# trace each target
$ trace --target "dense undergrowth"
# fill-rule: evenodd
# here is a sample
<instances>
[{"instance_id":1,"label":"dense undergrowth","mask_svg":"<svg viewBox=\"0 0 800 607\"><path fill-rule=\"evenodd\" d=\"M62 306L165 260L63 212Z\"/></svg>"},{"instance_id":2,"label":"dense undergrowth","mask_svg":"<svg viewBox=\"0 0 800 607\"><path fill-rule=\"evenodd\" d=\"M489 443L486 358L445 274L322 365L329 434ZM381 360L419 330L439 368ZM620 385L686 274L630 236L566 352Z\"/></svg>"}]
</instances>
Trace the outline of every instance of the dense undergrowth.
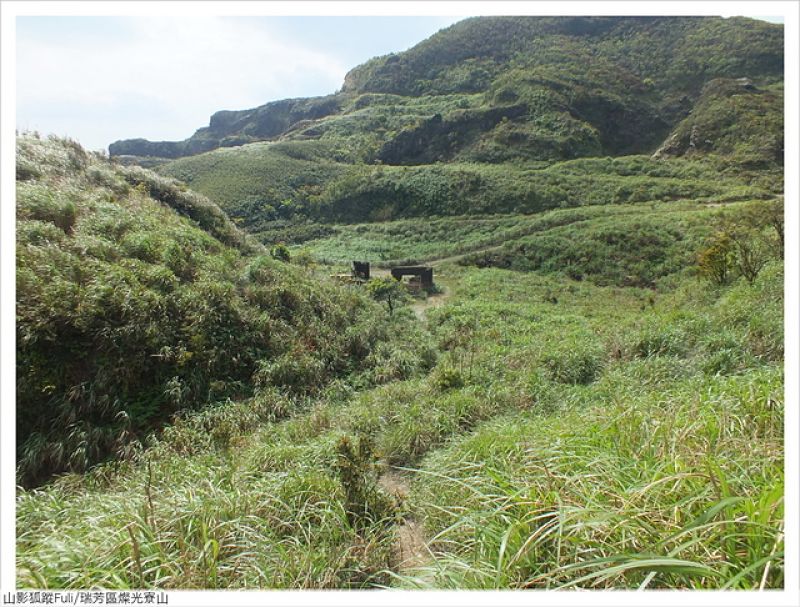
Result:
<instances>
[{"instance_id":1,"label":"dense undergrowth","mask_svg":"<svg viewBox=\"0 0 800 607\"><path fill-rule=\"evenodd\" d=\"M395 329L377 313L377 305L355 291L320 284L301 268L271 259L260 245L238 230L215 204L181 185L142 169L119 167L69 141L28 136L19 138L17 172L17 431L20 480L32 485L65 470L81 471L110 455L125 456L147 432L167 423L175 412L230 398L241 398L275 387L306 393L316 392L335 378L357 374L363 378L384 361L374 350L394 343ZM424 367L423 352L408 335L409 365Z\"/></svg>"},{"instance_id":2,"label":"dense undergrowth","mask_svg":"<svg viewBox=\"0 0 800 607\"><path fill-rule=\"evenodd\" d=\"M780 588L784 583L783 441L782 28L740 18L497 18L465 19L405 52L374 59L348 73L341 91L326 97L277 101L255 109L220 113L186 142L117 142L114 153L155 155L138 161L157 169L122 166L66 140L25 135L17 143L17 583L23 588L149 588L736 589ZM370 299L370 289L336 286L327 275L355 258L379 264L434 263L438 291L433 300L399 298L389 309ZM424 530L427 552L412 568L396 549L409 520ZM411 485L407 496L389 493L379 481L390 467Z\"/></svg>"},{"instance_id":3,"label":"dense undergrowth","mask_svg":"<svg viewBox=\"0 0 800 607\"><path fill-rule=\"evenodd\" d=\"M768 198L783 191L780 172L761 171L755 176L728 172L729 162L721 159L689 160L683 159L655 160L641 156L581 159L549 164L491 164L469 163L437 164L413 167L356 165L293 160L274 148L279 144L263 144L181 159L159 168L162 173L184 181L215 200L241 225L265 242L298 242L323 236L330 230L325 224L379 222L418 217L528 213L564 208L659 201L700 200L713 203L738 200ZM315 146L317 142L297 142L301 145Z\"/></svg>"},{"instance_id":4,"label":"dense undergrowth","mask_svg":"<svg viewBox=\"0 0 800 607\"><path fill-rule=\"evenodd\" d=\"M714 261L726 266L718 269L724 277L729 269L722 257L732 255L731 235L741 242L753 240L752 252L760 261L782 255L782 247L773 229L782 232L782 201L778 199L720 204L700 204L690 201L593 206L532 214L444 217L361 224L341 224L329 226L324 236L292 246L291 251L298 259L341 265L351 259L370 259L379 266L410 263L454 261L463 266L498 267L525 272L534 270L578 280L589 280L602 285L653 287L659 279L684 270L695 271L699 262L701 272L710 270L709 264ZM727 224L730 233L720 237L719 230ZM749 217L746 224L733 229L742 217ZM775 227L766 225L774 219ZM708 242L717 243L706 249Z\"/></svg>"},{"instance_id":5,"label":"dense undergrowth","mask_svg":"<svg viewBox=\"0 0 800 607\"><path fill-rule=\"evenodd\" d=\"M382 586L413 588L775 588L783 585L783 275L781 261L771 259L752 283L738 276L719 286L695 275L689 261L659 275L652 289L626 285L623 273L609 272L606 285L573 280L563 274L447 265L436 272L449 299L429 312L421 330L407 307L393 314L370 308L375 319L391 322L404 339L377 343L363 361L368 376L340 378L309 393L277 386L238 400L181 415L130 458L63 476L47 486L18 493L18 581L21 586L51 587L280 588L358 588ZM694 221L713 230L716 213L738 214L749 205L736 204L723 211L688 205L670 214L660 207L640 206L641 217L668 230L683 230ZM425 564L411 571L400 566L394 549L399 526L409 516L424 524L431 552ZM406 471L413 491L405 501L380 490L377 479L387 464ZM683 247L703 246L706 232L688 230ZM566 226L577 231L605 225L601 216ZM453 244L444 237L440 257Z\"/></svg>"},{"instance_id":6,"label":"dense undergrowth","mask_svg":"<svg viewBox=\"0 0 800 607\"><path fill-rule=\"evenodd\" d=\"M493 273L497 280L484 284L485 274L470 276L464 296L476 300L496 299L497 318L510 317L510 308L524 307L537 327L515 329L482 313L483 330L500 329L505 340L521 344L503 358L507 382L526 382L530 405L526 411L508 413L423 459L412 499L426 523L435 556L427 567L398 581L406 587L465 588L638 588L760 588L782 586L783 392L781 300L782 271L772 264L751 287L743 281L732 288L708 291L702 283L682 280L673 293L641 293L637 306L636 290L608 291L580 284L579 312L561 289L558 307L547 302L519 304L535 279ZM570 324L561 309L580 313ZM583 298L593 291L592 304Z\"/></svg>"}]
</instances>

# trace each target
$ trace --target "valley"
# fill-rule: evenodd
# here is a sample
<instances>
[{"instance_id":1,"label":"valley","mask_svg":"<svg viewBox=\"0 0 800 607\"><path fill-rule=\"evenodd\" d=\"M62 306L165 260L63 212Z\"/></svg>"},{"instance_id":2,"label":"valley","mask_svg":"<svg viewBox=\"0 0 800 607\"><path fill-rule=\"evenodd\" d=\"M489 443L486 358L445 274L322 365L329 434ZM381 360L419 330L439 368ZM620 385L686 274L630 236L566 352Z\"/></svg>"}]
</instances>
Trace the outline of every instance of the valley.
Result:
<instances>
[{"instance_id":1,"label":"valley","mask_svg":"<svg viewBox=\"0 0 800 607\"><path fill-rule=\"evenodd\" d=\"M462 20L405 52L377 58L350 71L341 89L326 97L284 100L248 110L219 112L189 139L180 142L116 141L107 155L88 152L73 140L24 132L17 137L17 582L27 588L529 590L608 589L760 590L784 586L783 48L781 26L740 18L504 18ZM388 274L395 265L431 265L436 289L410 293ZM364 284L337 281L354 260L371 262L372 279Z\"/></svg>"}]
</instances>

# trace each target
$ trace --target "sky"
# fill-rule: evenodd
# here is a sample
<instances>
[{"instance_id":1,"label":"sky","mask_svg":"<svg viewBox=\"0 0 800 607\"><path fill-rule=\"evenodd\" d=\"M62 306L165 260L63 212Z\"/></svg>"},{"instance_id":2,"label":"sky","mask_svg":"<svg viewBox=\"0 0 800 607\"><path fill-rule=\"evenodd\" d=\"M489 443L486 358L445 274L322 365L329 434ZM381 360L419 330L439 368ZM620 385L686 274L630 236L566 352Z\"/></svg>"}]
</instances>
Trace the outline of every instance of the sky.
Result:
<instances>
[{"instance_id":1,"label":"sky","mask_svg":"<svg viewBox=\"0 0 800 607\"><path fill-rule=\"evenodd\" d=\"M458 17L150 17L17 17L17 129L71 136L90 149L103 149L117 139L142 137L153 140L183 140L198 128L207 125L210 115L221 109L248 109L276 99L325 95L340 89L346 72L374 56L403 51L462 18Z\"/></svg>"},{"instance_id":2,"label":"sky","mask_svg":"<svg viewBox=\"0 0 800 607\"><path fill-rule=\"evenodd\" d=\"M348 70L373 57L405 50L462 17L17 17L17 129L70 136L92 150L105 149L114 140L140 137L152 140L183 140L198 128L207 125L210 115L217 111L247 109L277 99L323 95L338 91ZM782 18L763 18L775 22Z\"/></svg>"}]
</instances>

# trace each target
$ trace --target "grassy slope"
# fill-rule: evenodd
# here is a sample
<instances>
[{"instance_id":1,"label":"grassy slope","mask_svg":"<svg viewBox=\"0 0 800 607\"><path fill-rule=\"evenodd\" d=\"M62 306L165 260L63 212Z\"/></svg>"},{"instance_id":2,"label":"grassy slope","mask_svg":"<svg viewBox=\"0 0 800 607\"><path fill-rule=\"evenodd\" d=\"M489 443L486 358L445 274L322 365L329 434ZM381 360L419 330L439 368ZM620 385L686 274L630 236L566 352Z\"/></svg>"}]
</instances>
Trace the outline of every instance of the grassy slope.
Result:
<instances>
[{"instance_id":1,"label":"grassy slope","mask_svg":"<svg viewBox=\"0 0 800 607\"><path fill-rule=\"evenodd\" d=\"M428 315L429 340L442 352L428 377L405 379L409 354L386 355L375 371L387 385L355 391L342 382L298 408L285 398L267 405L296 412L289 420L263 424L257 414L266 404L257 398L191 415L171 428L143 459L66 477L43 490L19 494L18 576L22 586L305 587L358 587L388 584L448 588L589 587L756 588L782 585L782 270L775 262L764 269L756 282L713 289L682 271L664 279L659 290L597 285L534 272L444 267L450 299ZM377 488L375 467L361 464L358 479L342 474L341 436L393 465L415 469L410 500L397 505ZM391 549L399 520L406 512L424 522L435 556L421 570L390 576L398 567ZM348 513L354 494L364 498L368 509L355 521ZM658 218L668 229L680 223L678 214Z\"/></svg>"},{"instance_id":2,"label":"grassy slope","mask_svg":"<svg viewBox=\"0 0 800 607\"><path fill-rule=\"evenodd\" d=\"M488 423L423 460L414 498L439 553L429 568L403 580L404 585L455 588L578 587L755 587L780 583L782 488L782 453L781 272L775 266L752 288L741 285L726 292L708 292L704 285L682 280L675 292L637 299L631 290L611 290L585 286L555 289L537 277L501 272L469 275L460 291L466 310L481 307L481 331L503 337L490 360L506 382L524 386L528 410ZM508 321L532 317L533 323ZM558 306L546 300L556 294ZM540 410L558 412L542 417Z\"/></svg>"},{"instance_id":3,"label":"grassy slope","mask_svg":"<svg viewBox=\"0 0 800 607\"><path fill-rule=\"evenodd\" d=\"M368 373L381 359L366 360L378 342L392 342L392 327L374 316L376 305L357 293L319 283L299 267L280 263L266 256L262 247L240 232L216 205L178 184L142 169L118 167L67 140L22 137L18 140L17 187L17 428L20 479L33 484L63 470L81 470L111 455L122 456L148 431L163 425L178 411L277 388L305 392L317 390L336 377Z\"/></svg>"},{"instance_id":4,"label":"grassy slope","mask_svg":"<svg viewBox=\"0 0 800 607\"><path fill-rule=\"evenodd\" d=\"M782 190L781 27L747 19L687 18L655 19L513 18L466 19L400 54L375 59L352 71L346 80L339 114L299 123L273 144L258 143L183 158L161 165L158 171L185 181L218 202L241 225L267 242L298 242L324 234L307 223L356 223L416 217L493 213L529 213L558 207L684 198L701 199L753 197ZM672 151L661 156L685 154L692 138L691 162L651 162L644 156L624 156L653 153L671 132ZM756 86L745 89L731 79L749 76Z\"/></svg>"},{"instance_id":5,"label":"grassy slope","mask_svg":"<svg viewBox=\"0 0 800 607\"><path fill-rule=\"evenodd\" d=\"M681 201L581 207L577 209L563 209L528 215L467 216L452 218L410 219L391 222L330 226L328 235L291 247L297 258L312 258L334 264L345 264L354 259L366 259L385 267L400 264L457 262L463 266L498 267L522 271L538 270L579 280L589 279L598 284L652 287L662 278L694 265L696 254L720 217L735 215L740 208L757 208L761 203L757 201L721 204L700 204L696 201Z\"/></svg>"},{"instance_id":6,"label":"grassy slope","mask_svg":"<svg viewBox=\"0 0 800 607\"><path fill-rule=\"evenodd\" d=\"M346 263L353 259L367 259L384 266L408 263L419 263L463 259L467 265L501 265L503 260L513 261L523 270L525 257L519 254L518 249L525 246L535 234L558 234L563 226L578 225L578 230L586 229L587 224L597 229L606 224L617 225L622 232L634 225L651 222L660 215L694 218L691 222L696 225L711 216L712 212L691 213L705 210L695 202L593 206L576 209L564 209L525 215L502 215L444 217L361 224L342 224L329 227L330 233L321 238L308 240L291 248L297 253L304 252L326 263Z\"/></svg>"},{"instance_id":7,"label":"grassy slope","mask_svg":"<svg viewBox=\"0 0 800 607\"><path fill-rule=\"evenodd\" d=\"M723 162L676 159L657 161L641 156L573 160L551 164L441 164L418 167L365 166L289 159L272 144L256 144L232 150L225 150L179 160L158 169L165 174L186 181L193 187L213 197L239 224L267 243L283 240L295 242L323 236L330 230L314 224L380 222L415 217L516 213L534 213L556 208L688 199L715 202L768 197L782 190L781 175L764 172L754 174L726 173Z\"/></svg>"}]
</instances>

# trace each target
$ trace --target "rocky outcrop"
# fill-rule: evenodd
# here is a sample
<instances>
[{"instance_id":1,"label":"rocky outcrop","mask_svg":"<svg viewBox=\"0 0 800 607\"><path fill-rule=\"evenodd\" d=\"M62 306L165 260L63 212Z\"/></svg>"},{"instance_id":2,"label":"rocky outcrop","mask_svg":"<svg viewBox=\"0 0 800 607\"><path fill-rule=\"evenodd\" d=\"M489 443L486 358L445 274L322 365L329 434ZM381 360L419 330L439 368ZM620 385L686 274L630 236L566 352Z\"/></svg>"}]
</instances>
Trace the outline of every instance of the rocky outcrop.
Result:
<instances>
[{"instance_id":1,"label":"rocky outcrop","mask_svg":"<svg viewBox=\"0 0 800 607\"><path fill-rule=\"evenodd\" d=\"M339 112L344 96L340 95L330 95L321 97L288 99L268 103L253 109L237 111L219 111L211 116L208 127L201 128L191 137L182 141L164 141L154 142L144 139L133 139L117 141L109 145L109 155L114 156L135 156L168 158L172 159L202 153L221 147L231 147L251 142L277 138L298 122L313 120Z\"/></svg>"},{"instance_id":2,"label":"rocky outcrop","mask_svg":"<svg viewBox=\"0 0 800 607\"><path fill-rule=\"evenodd\" d=\"M417 165L449 160L460 150L474 141L482 134L492 129L504 119L513 120L527 115L529 111L526 105L514 105L483 110L463 110L451 113L444 118L438 114L424 120L415 127L403 130L382 146L377 155L377 159L387 164Z\"/></svg>"},{"instance_id":3,"label":"rocky outcrop","mask_svg":"<svg viewBox=\"0 0 800 607\"><path fill-rule=\"evenodd\" d=\"M713 79L704 85L699 97L686 117L680 122L652 155L652 159L659 159L712 152L727 154L733 153L737 147L752 143L755 137L764 138L767 145L782 145L780 141L766 142L773 128L772 121L780 112L780 100L775 94L757 88L748 77L733 79ZM767 155L777 157L779 152L775 150L767 150Z\"/></svg>"}]
</instances>

